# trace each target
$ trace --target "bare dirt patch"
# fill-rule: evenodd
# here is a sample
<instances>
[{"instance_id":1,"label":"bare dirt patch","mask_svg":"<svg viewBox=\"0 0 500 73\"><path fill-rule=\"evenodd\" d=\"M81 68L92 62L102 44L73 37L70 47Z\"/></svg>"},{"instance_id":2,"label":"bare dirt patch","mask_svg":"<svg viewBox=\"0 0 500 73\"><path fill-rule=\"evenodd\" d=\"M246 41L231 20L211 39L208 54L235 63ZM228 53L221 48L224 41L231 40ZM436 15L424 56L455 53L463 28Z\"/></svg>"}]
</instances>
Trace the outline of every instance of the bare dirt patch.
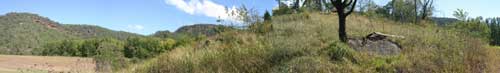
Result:
<instances>
[{"instance_id":1,"label":"bare dirt patch","mask_svg":"<svg viewBox=\"0 0 500 73\"><path fill-rule=\"evenodd\" d=\"M92 58L71 57L50 56L29 56L9 55L0 55L0 73L57 73L62 72L67 73L65 72L78 73L94 73L95 71L95 64Z\"/></svg>"}]
</instances>

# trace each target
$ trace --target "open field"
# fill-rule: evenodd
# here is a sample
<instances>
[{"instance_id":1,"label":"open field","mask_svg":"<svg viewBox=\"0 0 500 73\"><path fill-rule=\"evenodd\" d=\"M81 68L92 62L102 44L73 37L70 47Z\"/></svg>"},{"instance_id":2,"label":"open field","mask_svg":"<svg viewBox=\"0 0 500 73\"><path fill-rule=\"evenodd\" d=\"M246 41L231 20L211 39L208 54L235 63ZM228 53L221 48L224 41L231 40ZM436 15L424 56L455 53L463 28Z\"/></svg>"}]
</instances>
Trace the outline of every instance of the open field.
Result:
<instances>
[{"instance_id":1,"label":"open field","mask_svg":"<svg viewBox=\"0 0 500 73\"><path fill-rule=\"evenodd\" d=\"M65 72L69 72L74 73L72 72L87 73L93 73L95 68L95 64L92 58L69 57L51 56L28 56L8 55L0 55L0 73L46 73Z\"/></svg>"}]
</instances>

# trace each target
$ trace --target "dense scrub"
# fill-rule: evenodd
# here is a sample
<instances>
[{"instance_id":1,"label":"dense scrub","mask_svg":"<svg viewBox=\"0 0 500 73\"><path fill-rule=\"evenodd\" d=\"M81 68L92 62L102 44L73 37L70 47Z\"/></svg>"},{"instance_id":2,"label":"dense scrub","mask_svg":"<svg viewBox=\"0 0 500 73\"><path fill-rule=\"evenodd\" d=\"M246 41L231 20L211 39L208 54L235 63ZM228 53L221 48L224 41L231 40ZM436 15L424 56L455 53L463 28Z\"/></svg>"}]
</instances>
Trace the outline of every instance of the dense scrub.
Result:
<instances>
[{"instance_id":1,"label":"dense scrub","mask_svg":"<svg viewBox=\"0 0 500 73\"><path fill-rule=\"evenodd\" d=\"M273 72L282 73L295 72L299 73L304 72L319 72L323 73L340 72L355 73L388 72L451 72L455 73L476 72L498 72L500 63L496 62L499 53L498 49L494 49L488 46L484 40L457 31L435 26L431 23L421 23L427 26L415 25L391 21L383 18L373 18L357 15L356 14L348 18L347 31L350 36L355 37L362 37L368 34L376 31L391 34L405 36L405 38L392 38L390 39L400 43L403 48L401 54L397 55L385 56L367 53L363 51L355 51L339 41L337 37L337 16L328 14L310 13L305 13L277 16L273 17L272 24L273 30L267 33L259 34L245 30L227 31L212 37L207 37L206 39L195 44L182 46L165 53L137 67L132 68L130 72L151 72L155 73L174 72L213 72L232 73L236 72L265 73Z\"/></svg>"},{"instance_id":2,"label":"dense scrub","mask_svg":"<svg viewBox=\"0 0 500 73\"><path fill-rule=\"evenodd\" d=\"M0 54L16 54L20 55L29 54L35 48L42 48L45 44L49 44L50 42L57 41L79 39L102 38L115 38L123 40L129 37L142 37L141 35L120 31L115 31L97 26L91 25L77 25L61 24L57 22L53 21L48 18L36 14L28 13L8 13L4 15L0 15L0 30L3 30L0 33Z\"/></svg>"},{"instance_id":3,"label":"dense scrub","mask_svg":"<svg viewBox=\"0 0 500 73\"><path fill-rule=\"evenodd\" d=\"M142 59L149 58L153 57L158 54L164 52L173 48L176 43L175 40L171 39L165 39L147 38L129 38L128 40L127 38L127 43L125 47L124 48L123 52L125 55L125 57L132 58L138 58Z\"/></svg>"},{"instance_id":4,"label":"dense scrub","mask_svg":"<svg viewBox=\"0 0 500 73\"><path fill-rule=\"evenodd\" d=\"M141 60L153 57L161 53L169 50L173 48L177 43L172 39L165 38L165 39L156 38L148 37L150 38L140 37L130 37L126 41L118 40L114 38L103 38L80 40L66 40L53 42L46 45L42 48L35 49L32 51L33 55L54 56L68 56L87 57L91 57L95 59L97 72L110 72L114 71L128 67L128 65L133 63L140 62Z\"/></svg>"}]
</instances>

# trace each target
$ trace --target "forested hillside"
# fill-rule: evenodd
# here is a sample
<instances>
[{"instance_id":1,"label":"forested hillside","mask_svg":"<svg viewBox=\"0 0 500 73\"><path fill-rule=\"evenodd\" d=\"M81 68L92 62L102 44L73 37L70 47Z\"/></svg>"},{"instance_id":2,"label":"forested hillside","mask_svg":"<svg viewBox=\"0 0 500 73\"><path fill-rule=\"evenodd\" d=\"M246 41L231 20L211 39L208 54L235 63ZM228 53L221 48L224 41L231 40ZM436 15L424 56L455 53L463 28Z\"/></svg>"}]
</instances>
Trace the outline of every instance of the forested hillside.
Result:
<instances>
[{"instance_id":1,"label":"forested hillside","mask_svg":"<svg viewBox=\"0 0 500 73\"><path fill-rule=\"evenodd\" d=\"M31 50L35 48L42 48L42 46L50 42L73 39L99 38L108 37L112 38L125 39L129 37L133 36L137 37L141 35L120 31L115 31L100 27L91 25L77 25L63 24L53 21L48 18L36 14L28 13L7 13L7 14L0 16L0 28L2 31L0 35L0 47L1 53L6 54L30 54Z\"/></svg>"},{"instance_id":2,"label":"forested hillside","mask_svg":"<svg viewBox=\"0 0 500 73\"><path fill-rule=\"evenodd\" d=\"M2 53L19 54L27 54L28 51L34 48L40 48L40 46L46 44L48 40L49 41L54 41L66 39L74 39L77 37L72 35L67 35L67 33L62 29L60 28L61 24L51 21L45 17L41 17L35 14L25 13L8 13L8 14L0 16L0 23L1 27L0 28L3 32L1 32L0 37L1 42L0 43L0 50L2 50Z\"/></svg>"}]
</instances>

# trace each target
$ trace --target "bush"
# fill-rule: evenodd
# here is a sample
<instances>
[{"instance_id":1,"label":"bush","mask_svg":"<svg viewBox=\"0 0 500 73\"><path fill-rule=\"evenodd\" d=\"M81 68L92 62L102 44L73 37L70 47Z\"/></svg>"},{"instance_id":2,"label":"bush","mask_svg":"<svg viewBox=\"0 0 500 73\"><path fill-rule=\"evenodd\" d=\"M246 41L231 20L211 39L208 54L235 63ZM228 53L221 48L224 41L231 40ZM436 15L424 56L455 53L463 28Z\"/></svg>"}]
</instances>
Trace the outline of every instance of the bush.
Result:
<instances>
[{"instance_id":1,"label":"bush","mask_svg":"<svg viewBox=\"0 0 500 73\"><path fill-rule=\"evenodd\" d=\"M65 40L57 42L55 42L45 45L45 47L40 49L36 49L36 50L32 52L37 55L54 56L69 56L88 57L93 57L96 62L97 71L102 72L111 72L119 69L124 68L128 65L126 59L122 54L124 42L115 39L109 38L101 38L103 39L99 39L77 40Z\"/></svg>"},{"instance_id":2,"label":"bush","mask_svg":"<svg viewBox=\"0 0 500 73\"><path fill-rule=\"evenodd\" d=\"M132 58L137 58L142 59L154 57L156 55L171 49L174 47L175 41L172 39L164 39L164 40L156 38L128 38L127 41L126 45L125 45L123 53L125 54L125 57Z\"/></svg>"},{"instance_id":3,"label":"bush","mask_svg":"<svg viewBox=\"0 0 500 73\"><path fill-rule=\"evenodd\" d=\"M262 23L257 23L250 26L250 29L254 32L264 34L262 33L266 33L272 31L272 26L273 28L272 23L268 22L264 22Z\"/></svg>"},{"instance_id":4,"label":"bush","mask_svg":"<svg viewBox=\"0 0 500 73\"><path fill-rule=\"evenodd\" d=\"M75 41L69 40L62 40L64 41L54 42L50 43L44 46L44 48L37 49L33 51L31 51L35 54L49 56L83 56L84 54L87 55L81 51L81 48L84 46L82 41L78 40L73 40Z\"/></svg>"},{"instance_id":5,"label":"bush","mask_svg":"<svg viewBox=\"0 0 500 73\"><path fill-rule=\"evenodd\" d=\"M280 4L279 8L272 11L273 15L272 13L273 16L277 16L289 14L293 14L291 13L295 11L294 10L288 7L286 4L280 3Z\"/></svg>"},{"instance_id":6,"label":"bush","mask_svg":"<svg viewBox=\"0 0 500 73\"><path fill-rule=\"evenodd\" d=\"M97 42L98 47L96 49L95 57L94 55L93 57L96 63L96 68L98 72L111 72L127 67L128 63L126 59L123 55L122 52L124 43L120 41L113 39L102 39L98 44Z\"/></svg>"},{"instance_id":7,"label":"bush","mask_svg":"<svg viewBox=\"0 0 500 73\"><path fill-rule=\"evenodd\" d=\"M454 28L457 30L458 30L463 33L470 35L474 37L485 38L483 39L488 39L490 34L490 29L486 23L482 22L482 19L481 18L478 18L474 19L470 19L466 21L460 21L455 23L450 26Z\"/></svg>"},{"instance_id":8,"label":"bush","mask_svg":"<svg viewBox=\"0 0 500 73\"><path fill-rule=\"evenodd\" d=\"M354 56L355 51L347 46L347 45L340 43L332 43L334 44L330 44L327 48L329 52L330 53L328 53L331 59L337 61L355 61Z\"/></svg>"}]
</instances>

